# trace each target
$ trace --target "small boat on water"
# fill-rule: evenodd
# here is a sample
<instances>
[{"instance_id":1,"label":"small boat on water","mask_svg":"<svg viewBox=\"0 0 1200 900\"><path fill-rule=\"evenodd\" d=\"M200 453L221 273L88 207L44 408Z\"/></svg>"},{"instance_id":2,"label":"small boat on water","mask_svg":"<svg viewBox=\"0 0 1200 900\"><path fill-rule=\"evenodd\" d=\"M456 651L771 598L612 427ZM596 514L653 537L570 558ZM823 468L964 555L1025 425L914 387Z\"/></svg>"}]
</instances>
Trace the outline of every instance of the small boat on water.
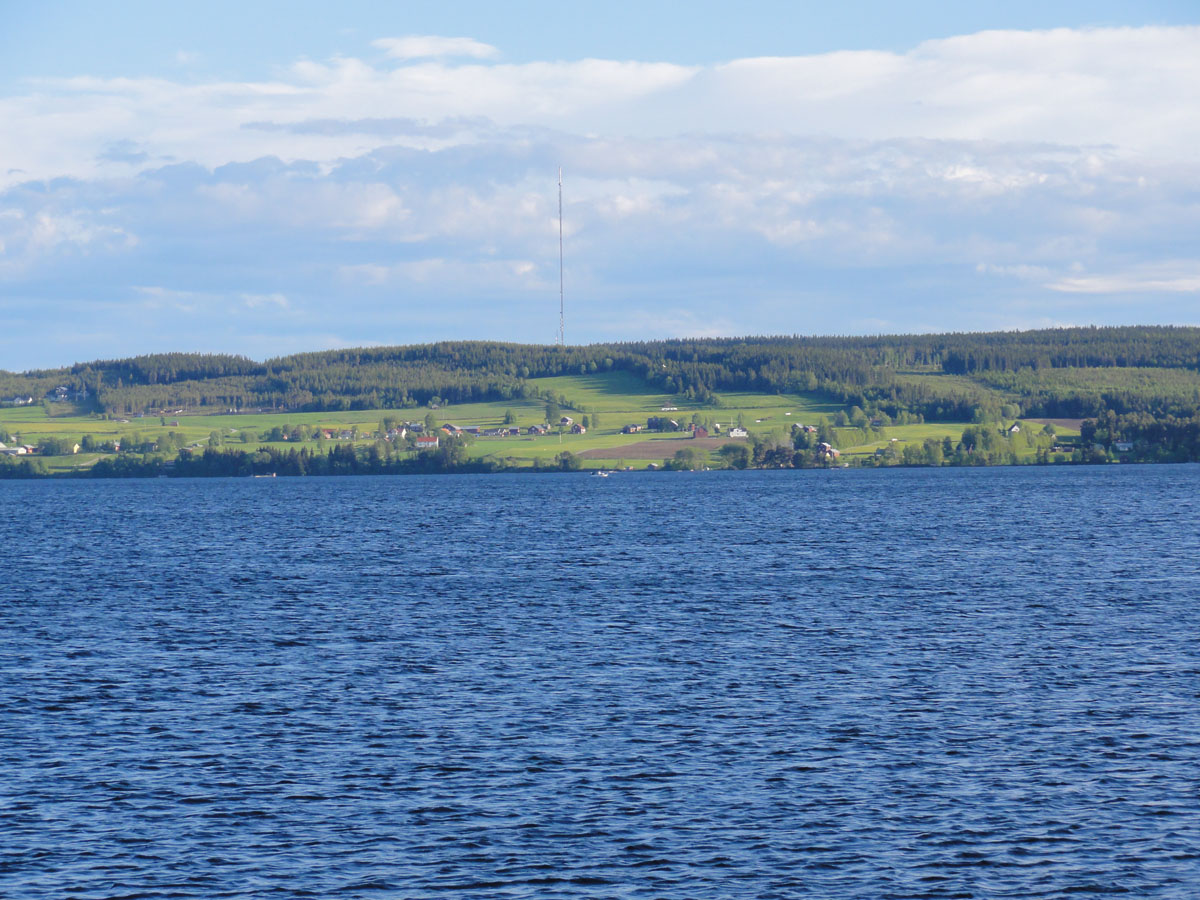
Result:
<instances>
[{"instance_id":1,"label":"small boat on water","mask_svg":"<svg viewBox=\"0 0 1200 900\"><path fill-rule=\"evenodd\" d=\"M256 474L249 477L256 478L275 478L277 473L269 473L267 474Z\"/></svg>"},{"instance_id":2,"label":"small boat on water","mask_svg":"<svg viewBox=\"0 0 1200 900\"><path fill-rule=\"evenodd\" d=\"M603 470L599 470L592 473L592 477L601 477L605 478L609 477L609 472Z\"/></svg>"}]
</instances>

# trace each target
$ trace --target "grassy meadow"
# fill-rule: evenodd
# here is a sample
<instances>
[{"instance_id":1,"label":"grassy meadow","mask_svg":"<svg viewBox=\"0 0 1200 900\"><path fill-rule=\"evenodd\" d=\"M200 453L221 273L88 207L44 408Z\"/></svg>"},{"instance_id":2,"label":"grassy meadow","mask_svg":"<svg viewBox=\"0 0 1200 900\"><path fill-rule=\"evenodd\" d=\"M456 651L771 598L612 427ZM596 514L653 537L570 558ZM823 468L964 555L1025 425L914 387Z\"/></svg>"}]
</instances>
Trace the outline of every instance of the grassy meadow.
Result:
<instances>
[{"instance_id":1,"label":"grassy meadow","mask_svg":"<svg viewBox=\"0 0 1200 900\"><path fill-rule=\"evenodd\" d=\"M907 444L923 445L924 441L931 438L940 442L947 437L956 445L970 423L929 423L890 426L880 430L878 438L865 442L858 441L860 430L852 428L837 429L843 460L873 456L879 450L886 450L890 445L900 452ZM1012 442L1014 451L1019 459L1033 459L1036 455L1036 449L1018 438ZM1037 434L1043 427L1042 423L1018 419L1014 424L1018 424L1023 432ZM1065 438L1078 437L1078 429L1055 426L1058 434Z\"/></svg>"},{"instance_id":2,"label":"grassy meadow","mask_svg":"<svg viewBox=\"0 0 1200 900\"><path fill-rule=\"evenodd\" d=\"M644 424L649 416L665 415L687 425L695 415L708 425L742 423L754 436L786 439L793 423L817 425L829 422L839 408L819 396L798 394L723 393L720 407L704 406L648 389L638 378L620 373L529 379L531 386L559 397L562 413L580 421L585 414L595 423L584 436L553 431L545 436L476 437L466 450L470 458L491 459L514 467L549 463L563 450L578 454L589 451L582 464L587 468L644 467L672 456L683 434L644 432L632 435L621 434L623 425ZM0 429L16 443L38 445L47 438L80 442L86 434L99 443L120 441L126 448L139 442L161 441L164 435L176 436L173 442L194 449L207 448L214 434L222 446L249 449L271 444L264 439L273 428L306 426L333 431L360 429L359 445L370 445L383 418L420 423L431 410L438 424L499 428L510 411L520 429L546 421L545 400L513 400L509 401L398 409L321 412L256 411L194 415L105 418L61 404L0 408ZM870 457L878 449L949 436L957 443L966 422L895 426L871 432L866 442L858 429L838 429L844 459ZM105 454L83 452L71 455L39 457L52 472L88 467ZM302 445L317 453L346 442L309 440ZM716 447L697 445L710 461L716 463ZM276 441L273 446L296 449L297 441ZM657 457L654 443L663 443L662 455Z\"/></svg>"}]
</instances>

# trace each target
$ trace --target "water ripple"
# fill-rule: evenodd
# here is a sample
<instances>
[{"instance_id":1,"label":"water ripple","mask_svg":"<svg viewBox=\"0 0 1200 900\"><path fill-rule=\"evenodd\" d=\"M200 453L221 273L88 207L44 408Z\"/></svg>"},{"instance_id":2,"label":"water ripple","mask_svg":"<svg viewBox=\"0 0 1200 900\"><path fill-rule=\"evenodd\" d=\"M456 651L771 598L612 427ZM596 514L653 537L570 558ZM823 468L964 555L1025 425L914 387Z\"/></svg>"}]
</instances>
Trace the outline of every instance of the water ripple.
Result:
<instances>
[{"instance_id":1,"label":"water ripple","mask_svg":"<svg viewBox=\"0 0 1200 900\"><path fill-rule=\"evenodd\" d=\"M1194 898L1200 890L1200 669L1195 466L1039 469L579 476L0 483L0 523L10 538L0 624L0 895L13 898L432 897Z\"/></svg>"}]
</instances>

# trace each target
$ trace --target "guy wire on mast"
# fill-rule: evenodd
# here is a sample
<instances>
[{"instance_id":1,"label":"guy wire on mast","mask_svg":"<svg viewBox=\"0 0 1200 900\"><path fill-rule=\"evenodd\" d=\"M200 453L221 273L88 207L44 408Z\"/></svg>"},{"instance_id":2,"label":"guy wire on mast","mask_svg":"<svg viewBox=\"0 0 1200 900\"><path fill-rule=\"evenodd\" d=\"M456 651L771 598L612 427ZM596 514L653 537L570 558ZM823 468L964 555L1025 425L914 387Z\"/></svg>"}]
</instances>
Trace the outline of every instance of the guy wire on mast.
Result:
<instances>
[{"instance_id":1,"label":"guy wire on mast","mask_svg":"<svg viewBox=\"0 0 1200 900\"><path fill-rule=\"evenodd\" d=\"M563 262L563 231L562 166L558 170L558 193L560 272L560 314L558 336L558 346L565 346L565 316Z\"/></svg>"}]
</instances>

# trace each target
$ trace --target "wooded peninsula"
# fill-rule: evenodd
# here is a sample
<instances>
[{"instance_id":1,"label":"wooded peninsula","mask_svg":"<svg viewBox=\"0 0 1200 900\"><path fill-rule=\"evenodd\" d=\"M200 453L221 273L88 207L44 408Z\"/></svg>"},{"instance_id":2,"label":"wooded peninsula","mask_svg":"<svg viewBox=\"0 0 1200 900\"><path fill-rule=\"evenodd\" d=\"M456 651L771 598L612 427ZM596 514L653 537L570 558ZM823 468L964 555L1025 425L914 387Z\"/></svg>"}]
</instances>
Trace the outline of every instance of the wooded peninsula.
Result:
<instances>
[{"instance_id":1,"label":"wooded peninsula","mask_svg":"<svg viewBox=\"0 0 1200 900\"><path fill-rule=\"evenodd\" d=\"M555 346L469 341L305 353L262 361L231 355L168 353L20 373L0 372L0 477L80 477L331 474L641 468L704 468L1180 462L1200 460L1200 327L1132 326L987 333L850 337L745 337Z\"/></svg>"}]
</instances>

